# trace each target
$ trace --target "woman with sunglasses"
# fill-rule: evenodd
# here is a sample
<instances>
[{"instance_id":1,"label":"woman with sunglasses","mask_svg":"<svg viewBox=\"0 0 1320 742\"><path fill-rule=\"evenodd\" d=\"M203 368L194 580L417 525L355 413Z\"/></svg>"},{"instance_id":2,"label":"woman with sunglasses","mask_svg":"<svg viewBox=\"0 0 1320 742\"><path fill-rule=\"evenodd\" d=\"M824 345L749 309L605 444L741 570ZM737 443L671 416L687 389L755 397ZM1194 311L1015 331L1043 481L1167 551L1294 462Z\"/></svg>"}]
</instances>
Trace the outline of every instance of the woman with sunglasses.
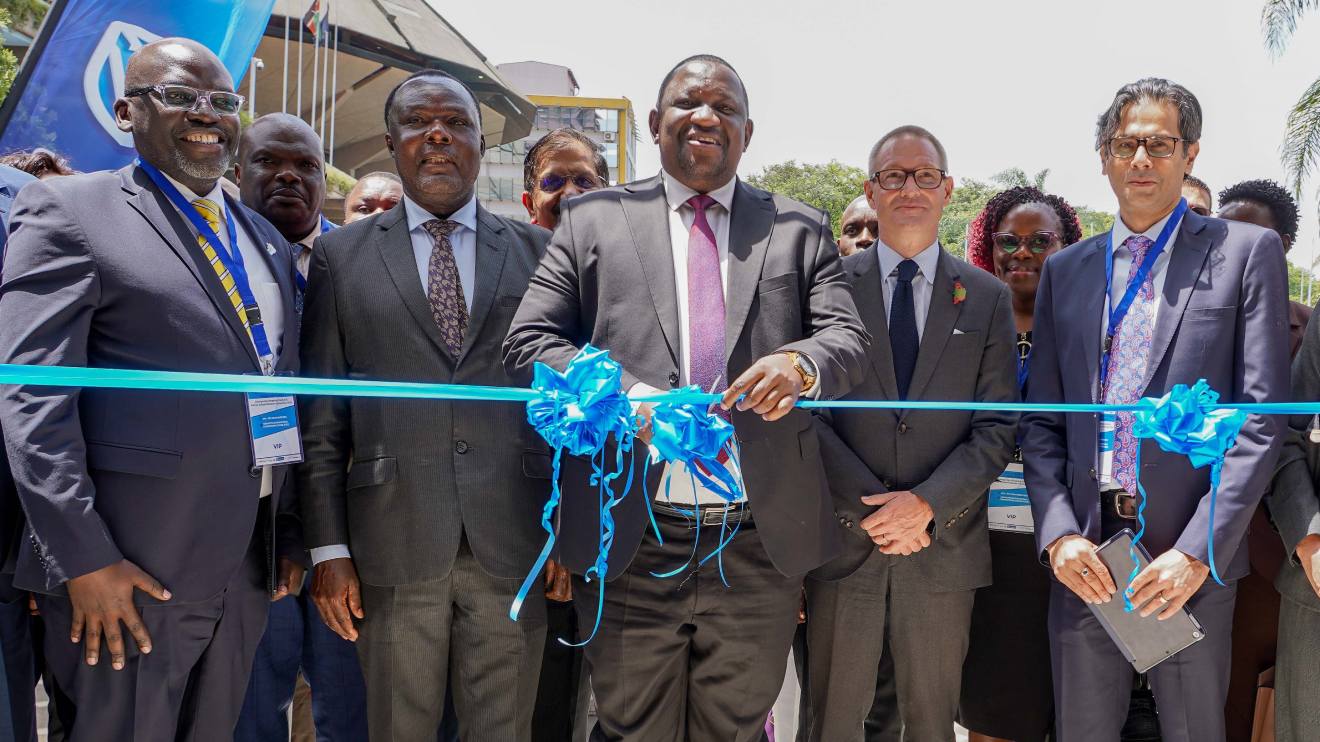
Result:
<instances>
[{"instance_id":1,"label":"woman with sunglasses","mask_svg":"<svg viewBox=\"0 0 1320 742\"><path fill-rule=\"evenodd\" d=\"M989 511L993 584L976 591L969 646L964 665L959 720L969 729L971 742L1037 742L1051 737L1054 717L1048 632L1049 572L1039 563L1022 476L1020 452L1015 452L1014 461L991 490ZM1072 207L1062 199L1029 187L1012 188L993 197L969 227L967 252L971 263L999 277L1010 289L1017 333L1019 385L1024 392L1029 381L1032 323L1037 288L1043 264L1050 255L1082 238L1080 223Z\"/></svg>"}]
</instances>

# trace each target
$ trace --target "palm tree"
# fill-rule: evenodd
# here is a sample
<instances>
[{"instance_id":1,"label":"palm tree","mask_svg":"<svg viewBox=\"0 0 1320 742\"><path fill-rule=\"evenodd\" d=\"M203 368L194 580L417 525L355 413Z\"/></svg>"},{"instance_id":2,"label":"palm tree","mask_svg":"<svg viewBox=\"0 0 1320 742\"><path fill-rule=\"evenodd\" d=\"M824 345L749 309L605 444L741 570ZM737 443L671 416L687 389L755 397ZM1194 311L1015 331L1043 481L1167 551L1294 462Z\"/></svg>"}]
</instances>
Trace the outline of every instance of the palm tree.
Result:
<instances>
[{"instance_id":1,"label":"palm tree","mask_svg":"<svg viewBox=\"0 0 1320 742\"><path fill-rule=\"evenodd\" d=\"M1286 131L1281 149L1283 162L1293 191L1300 198L1306 180L1320 155L1320 78L1312 82L1300 99L1295 103L1287 118ZM1275 57L1283 53L1302 16L1320 5L1320 0L1265 0L1262 12L1262 28L1267 48Z\"/></svg>"},{"instance_id":2,"label":"palm tree","mask_svg":"<svg viewBox=\"0 0 1320 742\"><path fill-rule=\"evenodd\" d=\"M1005 189L1017 187L1033 187L1039 190L1044 190L1044 184L1050 172L1048 168L1042 170L1030 177L1021 167L1011 167L991 176L991 181Z\"/></svg>"}]
</instances>

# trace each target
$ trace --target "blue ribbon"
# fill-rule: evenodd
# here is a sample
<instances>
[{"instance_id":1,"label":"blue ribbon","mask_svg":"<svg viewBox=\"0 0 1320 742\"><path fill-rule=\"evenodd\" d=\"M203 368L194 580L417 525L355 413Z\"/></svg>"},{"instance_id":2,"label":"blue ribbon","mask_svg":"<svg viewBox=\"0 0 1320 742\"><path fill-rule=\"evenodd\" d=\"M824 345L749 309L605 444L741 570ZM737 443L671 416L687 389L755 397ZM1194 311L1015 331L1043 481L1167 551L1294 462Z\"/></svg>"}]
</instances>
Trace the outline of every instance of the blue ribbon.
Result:
<instances>
[{"instance_id":1,"label":"blue ribbon","mask_svg":"<svg viewBox=\"0 0 1320 742\"><path fill-rule=\"evenodd\" d=\"M1211 389L1205 379L1200 379L1190 387L1180 383L1160 399L1142 398L1133 416L1133 436L1138 439L1154 439L1163 451L1187 456L1195 469L1211 465L1207 544L1210 571L1215 582L1224 587L1215 562L1214 535L1214 515L1222 467L1227 453L1235 444L1237 436L1246 419L1246 412L1221 406L1218 393ZM1138 513L1139 532L1133 542L1134 578L1138 573L1135 548L1145 530L1144 510L1147 495L1140 483L1140 446L1137 461L1139 506ZM1133 609L1129 600L1125 605L1129 611Z\"/></svg>"}]
</instances>

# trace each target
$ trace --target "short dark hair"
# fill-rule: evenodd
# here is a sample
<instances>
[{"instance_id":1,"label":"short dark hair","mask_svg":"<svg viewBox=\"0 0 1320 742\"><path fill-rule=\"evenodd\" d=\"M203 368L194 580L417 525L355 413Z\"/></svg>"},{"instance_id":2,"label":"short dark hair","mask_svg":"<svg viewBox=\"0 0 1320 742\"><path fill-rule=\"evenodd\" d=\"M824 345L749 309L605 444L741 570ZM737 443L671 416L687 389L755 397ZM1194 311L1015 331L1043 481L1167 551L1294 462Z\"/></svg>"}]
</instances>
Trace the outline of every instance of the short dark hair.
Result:
<instances>
[{"instance_id":1,"label":"short dark hair","mask_svg":"<svg viewBox=\"0 0 1320 742\"><path fill-rule=\"evenodd\" d=\"M35 177L40 178L52 175L64 176L73 175L76 171L72 169L67 159L55 152L44 148L37 148L30 151L16 151L0 157L0 164L8 165Z\"/></svg>"},{"instance_id":2,"label":"short dark hair","mask_svg":"<svg viewBox=\"0 0 1320 742\"><path fill-rule=\"evenodd\" d=\"M869 171L876 157L881 149L892 140L905 136L912 136L927 140L935 149L939 160L940 170L948 171L948 160L946 150L940 141L928 130L918 125L904 125L896 128L887 133L876 142L871 149L867 161L867 170ZM867 172L867 177L871 176L872 172Z\"/></svg>"},{"instance_id":3,"label":"short dark hair","mask_svg":"<svg viewBox=\"0 0 1320 742\"><path fill-rule=\"evenodd\" d=\"M1184 150L1200 139L1202 127L1202 109L1196 97L1185 87L1165 79L1151 77L1122 86L1117 92L1108 109L1100 115L1097 122L1095 148L1101 152L1117 130L1124 111L1129 104L1144 100L1172 103L1178 112L1180 137L1183 141Z\"/></svg>"},{"instance_id":4,"label":"short dark hair","mask_svg":"<svg viewBox=\"0 0 1320 742\"><path fill-rule=\"evenodd\" d=\"M1213 209L1214 200L1213 193L1206 182L1187 172L1184 176L1184 183L1192 186L1206 193L1210 201L1209 208Z\"/></svg>"},{"instance_id":5,"label":"short dark hair","mask_svg":"<svg viewBox=\"0 0 1320 742\"><path fill-rule=\"evenodd\" d=\"M1290 241L1295 240L1299 223L1299 213L1297 204L1292 195L1283 187L1274 181L1265 179L1242 181L1219 192L1220 209L1229 203L1237 201L1254 201L1267 207L1270 211L1280 236Z\"/></svg>"},{"instance_id":6,"label":"short dark hair","mask_svg":"<svg viewBox=\"0 0 1320 742\"><path fill-rule=\"evenodd\" d=\"M710 54L697 54L688 57L679 62L666 74L661 83L657 94L656 109L661 110L663 98L666 90L674 78L682 68L691 63L697 62L712 65L723 66L733 73L738 82L742 96L745 113L749 113L749 100L746 88L738 72L729 62L718 56Z\"/></svg>"},{"instance_id":7,"label":"short dark hair","mask_svg":"<svg viewBox=\"0 0 1320 742\"><path fill-rule=\"evenodd\" d=\"M536 174L547 156L576 144L580 144L586 147L592 152L594 169L603 182L609 184L609 168L598 144L588 136L577 130L569 128L560 128L552 131L541 138L527 150L524 165L524 187L527 192L533 192L536 184Z\"/></svg>"},{"instance_id":8,"label":"short dark hair","mask_svg":"<svg viewBox=\"0 0 1320 742\"><path fill-rule=\"evenodd\" d=\"M476 110L479 124L481 119L481 105L474 93L468 85L455 76L441 69L425 68L414 72L400 82L391 90L386 99L384 107L384 119L387 131L392 124L391 115L392 107L396 94L402 87L415 80L429 78L451 80L459 85L470 97Z\"/></svg>"}]
</instances>

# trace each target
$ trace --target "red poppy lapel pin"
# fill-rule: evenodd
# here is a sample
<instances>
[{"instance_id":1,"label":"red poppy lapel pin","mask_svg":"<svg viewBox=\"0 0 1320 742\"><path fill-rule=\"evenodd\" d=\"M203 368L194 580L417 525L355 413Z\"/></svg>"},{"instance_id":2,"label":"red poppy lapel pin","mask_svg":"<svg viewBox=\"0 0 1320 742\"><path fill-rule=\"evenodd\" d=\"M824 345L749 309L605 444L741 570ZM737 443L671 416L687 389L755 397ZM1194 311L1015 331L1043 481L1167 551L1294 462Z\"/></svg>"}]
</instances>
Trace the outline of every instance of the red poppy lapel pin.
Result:
<instances>
[{"instance_id":1,"label":"red poppy lapel pin","mask_svg":"<svg viewBox=\"0 0 1320 742\"><path fill-rule=\"evenodd\" d=\"M965 301L967 297L967 292L965 287L960 280L955 280L952 295L954 306L958 305Z\"/></svg>"}]
</instances>

